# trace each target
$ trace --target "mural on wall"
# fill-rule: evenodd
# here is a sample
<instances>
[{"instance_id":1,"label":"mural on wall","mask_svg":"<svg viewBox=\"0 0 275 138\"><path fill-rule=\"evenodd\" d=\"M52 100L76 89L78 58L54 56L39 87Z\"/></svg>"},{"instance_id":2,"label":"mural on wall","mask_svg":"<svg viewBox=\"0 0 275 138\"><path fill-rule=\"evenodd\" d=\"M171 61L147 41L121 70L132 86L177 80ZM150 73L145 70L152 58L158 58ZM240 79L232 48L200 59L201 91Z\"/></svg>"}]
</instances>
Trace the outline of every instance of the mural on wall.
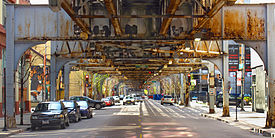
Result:
<instances>
[{"instance_id":1,"label":"mural on wall","mask_svg":"<svg viewBox=\"0 0 275 138\"><path fill-rule=\"evenodd\" d=\"M44 75L43 66L32 66L31 69L31 76L30 74L31 80L31 101L33 102L37 102L42 101L42 93L44 89L44 79L45 77L46 79L46 92L48 95L49 98L50 86L50 77L49 72L50 67L47 66L46 69L46 75L44 78Z\"/></svg>"}]
</instances>

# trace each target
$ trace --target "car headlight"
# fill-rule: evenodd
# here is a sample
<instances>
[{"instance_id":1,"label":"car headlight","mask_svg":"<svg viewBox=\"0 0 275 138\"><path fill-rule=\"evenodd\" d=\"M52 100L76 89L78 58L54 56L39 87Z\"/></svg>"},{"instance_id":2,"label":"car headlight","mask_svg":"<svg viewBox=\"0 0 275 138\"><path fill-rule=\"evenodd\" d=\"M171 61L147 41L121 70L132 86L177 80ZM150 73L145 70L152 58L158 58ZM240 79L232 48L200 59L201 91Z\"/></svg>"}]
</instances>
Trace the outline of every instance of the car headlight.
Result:
<instances>
[{"instance_id":1,"label":"car headlight","mask_svg":"<svg viewBox=\"0 0 275 138\"><path fill-rule=\"evenodd\" d=\"M59 114L61 115L54 115L54 118L63 118L64 117L63 114Z\"/></svg>"},{"instance_id":2,"label":"car headlight","mask_svg":"<svg viewBox=\"0 0 275 138\"><path fill-rule=\"evenodd\" d=\"M38 119L38 116L31 116L32 119Z\"/></svg>"}]
</instances>

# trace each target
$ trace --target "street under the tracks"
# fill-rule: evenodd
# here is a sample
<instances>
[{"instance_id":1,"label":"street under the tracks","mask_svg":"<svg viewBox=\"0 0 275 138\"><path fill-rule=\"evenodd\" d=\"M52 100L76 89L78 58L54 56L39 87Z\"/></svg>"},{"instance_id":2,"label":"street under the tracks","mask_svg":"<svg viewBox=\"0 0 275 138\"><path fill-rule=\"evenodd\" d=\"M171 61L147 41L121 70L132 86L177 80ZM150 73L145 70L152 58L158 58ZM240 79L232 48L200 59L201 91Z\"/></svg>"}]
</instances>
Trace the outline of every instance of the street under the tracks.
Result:
<instances>
[{"instance_id":1,"label":"street under the tracks","mask_svg":"<svg viewBox=\"0 0 275 138\"><path fill-rule=\"evenodd\" d=\"M205 111L188 107L181 109L175 106L167 105L161 105L158 101L150 100L146 100L145 102L134 105L127 105L117 104L111 107L106 107L101 110L95 110L94 118L88 119L84 119L78 123L71 123L69 127L65 129L51 128L44 128L40 130L32 131L27 131L10 137L23 137L30 138L28 137L55 138L76 138L86 138L84 137L93 138L155 138L165 137L178 138L192 138L219 138L223 137L232 138L250 138L263 137L242 129L222 122L204 118L200 116L200 113L205 113Z\"/></svg>"}]
</instances>

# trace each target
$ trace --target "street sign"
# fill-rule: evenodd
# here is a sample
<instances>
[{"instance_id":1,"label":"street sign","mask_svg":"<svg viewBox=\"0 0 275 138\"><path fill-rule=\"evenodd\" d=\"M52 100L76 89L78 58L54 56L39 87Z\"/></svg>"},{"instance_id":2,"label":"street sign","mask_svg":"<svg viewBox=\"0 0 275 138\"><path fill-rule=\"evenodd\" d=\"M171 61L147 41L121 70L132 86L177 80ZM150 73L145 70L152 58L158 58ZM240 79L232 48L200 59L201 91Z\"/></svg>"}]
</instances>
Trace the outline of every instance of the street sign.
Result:
<instances>
[{"instance_id":1,"label":"street sign","mask_svg":"<svg viewBox=\"0 0 275 138\"><path fill-rule=\"evenodd\" d=\"M237 86L241 86L241 81L242 75L242 71L237 71Z\"/></svg>"}]
</instances>

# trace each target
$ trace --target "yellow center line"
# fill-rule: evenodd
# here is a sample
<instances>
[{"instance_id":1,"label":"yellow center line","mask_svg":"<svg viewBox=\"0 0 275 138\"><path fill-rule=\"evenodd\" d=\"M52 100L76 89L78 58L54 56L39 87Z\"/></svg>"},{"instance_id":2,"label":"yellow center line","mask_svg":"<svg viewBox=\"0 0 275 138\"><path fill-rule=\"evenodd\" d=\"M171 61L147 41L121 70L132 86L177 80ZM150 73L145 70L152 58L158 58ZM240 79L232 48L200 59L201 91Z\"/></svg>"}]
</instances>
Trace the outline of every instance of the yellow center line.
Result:
<instances>
[{"instance_id":1,"label":"yellow center line","mask_svg":"<svg viewBox=\"0 0 275 138\"><path fill-rule=\"evenodd\" d=\"M140 134L140 138L142 138L142 134Z\"/></svg>"}]
</instances>

